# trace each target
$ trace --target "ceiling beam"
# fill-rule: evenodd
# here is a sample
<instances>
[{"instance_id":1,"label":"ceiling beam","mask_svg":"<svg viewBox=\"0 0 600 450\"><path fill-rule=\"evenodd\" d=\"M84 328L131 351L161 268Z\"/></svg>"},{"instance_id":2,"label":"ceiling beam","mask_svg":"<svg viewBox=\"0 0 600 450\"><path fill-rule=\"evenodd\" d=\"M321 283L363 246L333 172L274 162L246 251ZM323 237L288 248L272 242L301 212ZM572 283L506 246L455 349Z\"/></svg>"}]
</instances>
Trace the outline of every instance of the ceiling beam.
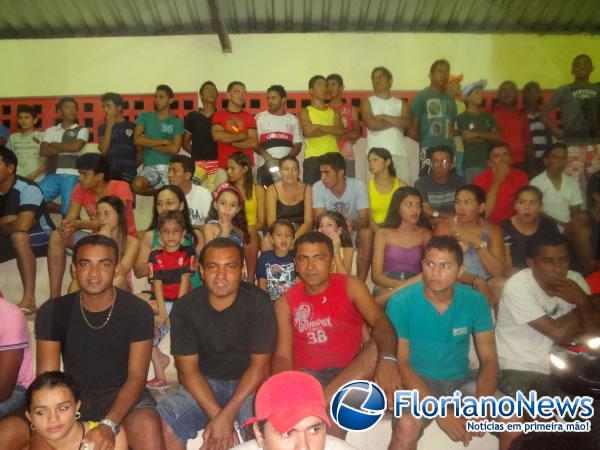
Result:
<instances>
[{"instance_id":1,"label":"ceiling beam","mask_svg":"<svg viewBox=\"0 0 600 450\"><path fill-rule=\"evenodd\" d=\"M223 53L232 53L232 48L231 41L218 4L218 0L207 0L209 8L212 18L214 28L218 35L222 49Z\"/></svg>"}]
</instances>

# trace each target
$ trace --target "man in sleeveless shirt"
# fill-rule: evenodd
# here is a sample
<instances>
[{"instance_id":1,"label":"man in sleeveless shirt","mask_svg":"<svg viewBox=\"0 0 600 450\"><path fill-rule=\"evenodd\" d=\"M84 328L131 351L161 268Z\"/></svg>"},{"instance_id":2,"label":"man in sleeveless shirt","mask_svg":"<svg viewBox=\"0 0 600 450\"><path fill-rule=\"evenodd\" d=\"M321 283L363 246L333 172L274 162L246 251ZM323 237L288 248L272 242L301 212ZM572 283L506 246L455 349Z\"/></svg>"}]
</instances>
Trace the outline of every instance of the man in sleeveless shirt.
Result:
<instances>
[{"instance_id":1,"label":"man in sleeveless shirt","mask_svg":"<svg viewBox=\"0 0 600 450\"><path fill-rule=\"evenodd\" d=\"M397 342L392 325L375 302L364 282L351 275L329 273L333 258L333 245L330 239L322 233L311 231L296 240L294 247L296 269L299 281L274 303L278 332L277 343L272 363L272 374L288 370L302 370L315 376L324 387L327 403L341 385L355 379L375 379L391 400L394 392L400 385L396 356ZM371 339L363 345L362 332L365 321L372 328Z\"/></svg>"},{"instance_id":2,"label":"man in sleeveless shirt","mask_svg":"<svg viewBox=\"0 0 600 450\"><path fill-rule=\"evenodd\" d=\"M404 142L404 135L411 123L410 109L408 103L392 96L391 91L393 80L391 72L386 67L375 67L371 74L374 95L362 100L360 108L360 112L367 127L367 150L375 147L386 148L391 154L398 178L405 181L409 181L409 170L408 157Z\"/></svg>"},{"instance_id":3,"label":"man in sleeveless shirt","mask_svg":"<svg viewBox=\"0 0 600 450\"><path fill-rule=\"evenodd\" d=\"M344 135L344 129L339 112L329 107L325 103L327 92L327 81L322 75L315 75L309 81L309 90L311 97L311 104L299 112L299 118L301 127L306 140L305 152L303 164L303 181L307 184L313 184L320 179L319 157L328 153L339 152L337 137Z\"/></svg>"}]
</instances>

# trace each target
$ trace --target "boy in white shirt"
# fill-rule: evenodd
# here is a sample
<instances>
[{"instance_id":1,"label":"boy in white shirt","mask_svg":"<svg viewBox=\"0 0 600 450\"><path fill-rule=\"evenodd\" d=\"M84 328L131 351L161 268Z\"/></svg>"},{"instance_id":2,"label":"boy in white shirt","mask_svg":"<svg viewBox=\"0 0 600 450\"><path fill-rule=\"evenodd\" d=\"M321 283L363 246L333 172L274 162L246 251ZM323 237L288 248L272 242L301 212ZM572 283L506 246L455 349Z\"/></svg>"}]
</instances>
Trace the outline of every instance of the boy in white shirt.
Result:
<instances>
[{"instance_id":1,"label":"boy in white shirt","mask_svg":"<svg viewBox=\"0 0 600 450\"><path fill-rule=\"evenodd\" d=\"M546 167L546 170L531 180L530 184L540 189L543 194L544 215L548 218L554 221L562 232L571 219L580 211L582 202L581 189L575 178L563 173L567 164L567 147L561 143L555 143L544 154L543 161Z\"/></svg>"}]
</instances>

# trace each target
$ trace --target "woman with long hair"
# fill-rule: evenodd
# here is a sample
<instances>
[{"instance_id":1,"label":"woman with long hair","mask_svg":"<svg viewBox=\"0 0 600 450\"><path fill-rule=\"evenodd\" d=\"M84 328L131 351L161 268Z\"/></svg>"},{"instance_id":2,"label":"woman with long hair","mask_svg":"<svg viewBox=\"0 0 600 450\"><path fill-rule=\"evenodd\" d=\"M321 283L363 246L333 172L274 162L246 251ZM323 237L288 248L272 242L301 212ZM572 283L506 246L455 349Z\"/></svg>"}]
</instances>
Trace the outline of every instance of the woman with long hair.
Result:
<instances>
[{"instance_id":1,"label":"woman with long hair","mask_svg":"<svg viewBox=\"0 0 600 450\"><path fill-rule=\"evenodd\" d=\"M342 214L336 211L326 211L318 217L316 225L318 231L326 235L332 240L334 248L334 257L333 266L331 270L332 273L341 273L350 274L352 269L353 255L354 250L350 232L345 218Z\"/></svg>"},{"instance_id":2,"label":"woman with long hair","mask_svg":"<svg viewBox=\"0 0 600 450\"><path fill-rule=\"evenodd\" d=\"M279 160L279 171L281 179L267 188L266 195L266 222L269 227L278 220L285 220L293 224L295 230L294 239L296 239L308 231L312 229L313 218L312 207L312 186L306 184L301 181L299 177L299 162L295 157L289 156L285 156ZM272 242L267 242L269 238L263 240L263 249L272 249Z\"/></svg>"},{"instance_id":3,"label":"woman with long hair","mask_svg":"<svg viewBox=\"0 0 600 450\"><path fill-rule=\"evenodd\" d=\"M407 186L406 182L397 178L393 160L390 152L386 148L372 147L368 153L368 166L369 170L374 177L367 182L367 188L369 196L370 210L371 215L370 220L371 226L374 232L383 225L387 216L393 193L400 187Z\"/></svg>"},{"instance_id":4,"label":"woman with long hair","mask_svg":"<svg viewBox=\"0 0 600 450\"><path fill-rule=\"evenodd\" d=\"M96 203L97 218L99 229L95 234L100 234L112 238L117 242L119 249L119 273L116 274L113 280L113 285L124 290L131 291L130 272L138 253L140 245L139 241L128 233L128 228L127 217L125 213L125 205L119 197L113 196L104 196ZM79 290L79 285L75 274L72 270L72 280L68 290L69 293Z\"/></svg>"},{"instance_id":5,"label":"woman with long hair","mask_svg":"<svg viewBox=\"0 0 600 450\"><path fill-rule=\"evenodd\" d=\"M432 236L432 232L427 222L422 209L422 200L418 191L411 187L406 186L398 189L393 193L385 222L375 235L373 260L372 265L372 280L377 285L376 294L385 289L392 290L398 287L408 285L420 279L422 249Z\"/></svg>"},{"instance_id":6,"label":"woman with long hair","mask_svg":"<svg viewBox=\"0 0 600 450\"><path fill-rule=\"evenodd\" d=\"M76 450L86 448L85 436L89 431L98 426L98 422L80 421L81 395L78 385L72 377L60 371L44 372L36 378L29 387L26 393L26 415L30 422L32 432L29 450L45 450L49 448L59 450ZM125 432L121 430L115 437L114 450L124 450L128 448Z\"/></svg>"},{"instance_id":7,"label":"woman with long hair","mask_svg":"<svg viewBox=\"0 0 600 450\"><path fill-rule=\"evenodd\" d=\"M247 280L250 284L254 284L256 267L258 257L259 243L259 230L261 230L265 222L265 191L263 187L254 183L253 179L251 163L247 155L242 152L236 152L231 155L227 161L227 172L229 183L236 187L244 196L244 204L250 238L250 242L243 247L247 270Z\"/></svg>"},{"instance_id":8,"label":"woman with long hair","mask_svg":"<svg viewBox=\"0 0 600 450\"><path fill-rule=\"evenodd\" d=\"M505 281L503 277L505 270L505 254L503 233L499 226L484 219L486 195L484 191L478 186L470 184L457 189L455 200L455 216L439 223L433 234L454 236L459 242L463 250L465 271L460 278L461 283L469 285L483 294L493 306L497 305L502 287Z\"/></svg>"},{"instance_id":9,"label":"woman with long hair","mask_svg":"<svg viewBox=\"0 0 600 450\"><path fill-rule=\"evenodd\" d=\"M184 194L179 188L173 185L166 185L159 189L154 197L153 208L153 213L151 223L146 231L139 233L140 247L134 266L134 273L137 278L141 278L148 275L148 259L152 249L160 246L160 242L157 229L158 217L163 212L177 209L181 210L185 219L185 235L184 244L193 246L198 254L202 247L202 235L199 230L194 230L192 227L187 202ZM198 272L192 278L192 288L202 285Z\"/></svg>"}]
</instances>

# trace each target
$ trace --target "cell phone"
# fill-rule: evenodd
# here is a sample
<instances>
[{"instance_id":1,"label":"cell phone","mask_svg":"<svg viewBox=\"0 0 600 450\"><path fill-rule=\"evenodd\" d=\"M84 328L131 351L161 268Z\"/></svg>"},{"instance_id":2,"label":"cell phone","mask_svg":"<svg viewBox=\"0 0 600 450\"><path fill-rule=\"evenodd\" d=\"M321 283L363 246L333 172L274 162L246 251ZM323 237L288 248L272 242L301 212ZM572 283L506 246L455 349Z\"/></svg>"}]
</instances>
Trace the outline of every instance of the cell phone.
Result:
<instances>
[{"instance_id":1,"label":"cell phone","mask_svg":"<svg viewBox=\"0 0 600 450\"><path fill-rule=\"evenodd\" d=\"M82 443L80 447L80 450L93 450L95 445L92 441L92 443L84 442L86 443Z\"/></svg>"}]
</instances>

